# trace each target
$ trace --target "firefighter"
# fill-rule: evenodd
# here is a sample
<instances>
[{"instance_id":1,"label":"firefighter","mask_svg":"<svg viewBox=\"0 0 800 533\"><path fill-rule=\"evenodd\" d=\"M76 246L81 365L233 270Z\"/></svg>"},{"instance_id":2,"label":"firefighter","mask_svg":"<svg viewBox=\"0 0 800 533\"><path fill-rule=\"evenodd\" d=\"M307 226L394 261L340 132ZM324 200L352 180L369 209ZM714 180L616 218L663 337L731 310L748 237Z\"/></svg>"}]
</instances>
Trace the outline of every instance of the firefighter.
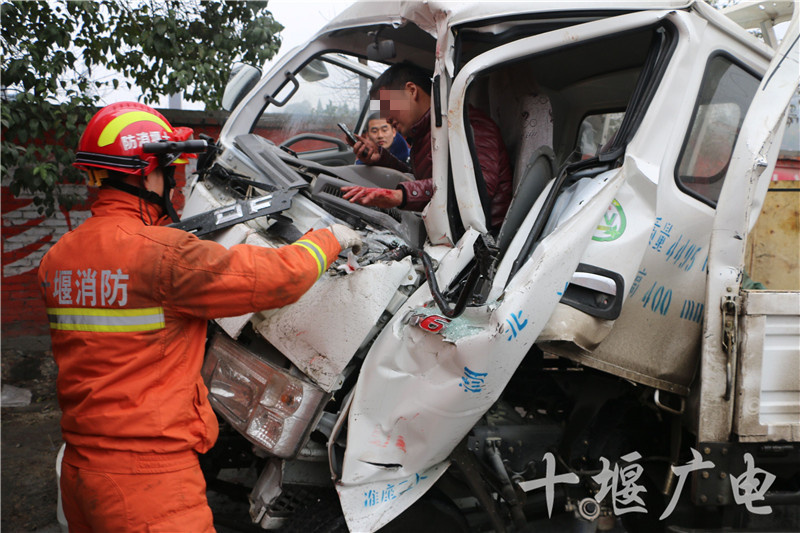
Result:
<instances>
[{"instance_id":1,"label":"firefighter","mask_svg":"<svg viewBox=\"0 0 800 533\"><path fill-rule=\"evenodd\" d=\"M95 114L82 136L74 165L88 172L91 184L101 187L90 218L60 239L41 260L38 274L50 322L53 354L58 366L57 391L62 414L62 434L66 443L60 484L65 515L71 532L187 531L193 533L215 531L197 455L211 449L218 435L218 423L207 399L208 392L200 375L208 320L283 306L295 301L310 288L344 248L361 246L358 234L341 224L310 232L291 245L276 249L245 245L226 248L183 231L158 224L175 215L170 200L175 165L187 162L178 154L158 156L144 153L143 144L161 140L182 141L192 133L188 128L173 128L158 111L137 102L112 103Z\"/></svg>"}]
</instances>

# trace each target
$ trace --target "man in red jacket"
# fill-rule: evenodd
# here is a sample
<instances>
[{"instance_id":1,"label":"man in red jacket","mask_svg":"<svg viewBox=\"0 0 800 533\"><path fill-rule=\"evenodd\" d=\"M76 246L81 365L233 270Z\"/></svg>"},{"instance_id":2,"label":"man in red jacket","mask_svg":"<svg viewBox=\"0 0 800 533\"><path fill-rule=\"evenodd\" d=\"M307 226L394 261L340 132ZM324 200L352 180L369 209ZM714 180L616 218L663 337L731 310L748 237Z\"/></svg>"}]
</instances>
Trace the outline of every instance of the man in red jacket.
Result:
<instances>
[{"instance_id":1,"label":"man in red jacket","mask_svg":"<svg viewBox=\"0 0 800 533\"><path fill-rule=\"evenodd\" d=\"M385 208L399 207L420 212L430 200L433 193L432 174L430 96L431 78L429 73L409 63L401 63L390 66L374 83L371 92L372 99L380 99L381 115L412 144L410 157L411 167L393 157L390 153L367 138L358 136L360 142L355 144L353 149L360 161L366 164L392 168L405 172L413 171L415 181L401 183L395 190L355 186L342 188L344 198L362 205ZM489 226L496 229L500 227L512 198L512 175L508 155L498 127L487 115L472 106L469 110L469 119L482 176L490 205L490 217Z\"/></svg>"},{"instance_id":2,"label":"man in red jacket","mask_svg":"<svg viewBox=\"0 0 800 533\"><path fill-rule=\"evenodd\" d=\"M173 127L155 110L142 104L127 101L101 109L90 121L80 141L75 165L90 174L90 184L101 186L89 220L60 238L42 259L38 273L50 323L54 357L58 365L57 392L62 414L62 431L66 446L62 464L61 491L65 515L71 532L132 532L136 531L207 532L215 530L197 457L215 445L219 427L207 398L208 392L201 378L207 320L287 305L297 300L320 277L343 248L361 244L357 234L342 225L310 232L291 245L275 249L240 244L229 249L178 229L159 225L171 208L169 197L174 165L186 162L175 153L157 157L143 152L143 144L162 140L183 141L192 131Z\"/></svg>"}]
</instances>

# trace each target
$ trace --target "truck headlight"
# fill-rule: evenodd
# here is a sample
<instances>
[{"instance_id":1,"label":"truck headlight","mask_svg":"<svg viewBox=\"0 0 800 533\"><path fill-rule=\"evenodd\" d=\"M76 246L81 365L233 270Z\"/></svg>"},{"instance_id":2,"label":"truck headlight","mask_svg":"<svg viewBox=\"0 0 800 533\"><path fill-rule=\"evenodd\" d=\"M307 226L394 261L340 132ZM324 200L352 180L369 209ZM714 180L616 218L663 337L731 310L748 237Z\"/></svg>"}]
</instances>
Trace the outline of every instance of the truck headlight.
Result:
<instances>
[{"instance_id":1,"label":"truck headlight","mask_svg":"<svg viewBox=\"0 0 800 533\"><path fill-rule=\"evenodd\" d=\"M311 383L272 365L222 334L216 334L207 352L202 371L203 378L209 390L209 400L220 415L250 441L276 456L286 458L295 457L315 425L329 394Z\"/></svg>"}]
</instances>

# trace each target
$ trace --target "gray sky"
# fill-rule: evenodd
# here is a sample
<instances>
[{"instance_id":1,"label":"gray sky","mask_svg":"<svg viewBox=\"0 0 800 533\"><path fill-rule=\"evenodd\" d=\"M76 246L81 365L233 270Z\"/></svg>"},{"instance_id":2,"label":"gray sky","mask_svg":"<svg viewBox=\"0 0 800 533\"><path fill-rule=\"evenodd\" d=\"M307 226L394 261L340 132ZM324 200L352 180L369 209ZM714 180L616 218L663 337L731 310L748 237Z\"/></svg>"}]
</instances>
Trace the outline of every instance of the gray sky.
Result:
<instances>
[{"instance_id":1,"label":"gray sky","mask_svg":"<svg viewBox=\"0 0 800 533\"><path fill-rule=\"evenodd\" d=\"M279 52L279 56L310 39L315 33L347 7L352 4L354 0L329 0L325 1L313 0L269 0L268 7L276 20L286 28L281 32L283 43Z\"/></svg>"}]
</instances>

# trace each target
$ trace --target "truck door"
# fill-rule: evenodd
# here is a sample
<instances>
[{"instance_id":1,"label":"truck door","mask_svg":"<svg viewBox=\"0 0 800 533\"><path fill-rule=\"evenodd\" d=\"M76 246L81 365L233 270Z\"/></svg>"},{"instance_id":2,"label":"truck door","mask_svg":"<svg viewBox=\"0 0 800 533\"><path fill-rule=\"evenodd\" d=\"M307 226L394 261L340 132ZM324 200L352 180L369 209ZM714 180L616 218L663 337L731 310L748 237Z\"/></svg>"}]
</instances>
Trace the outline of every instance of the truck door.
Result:
<instances>
[{"instance_id":1,"label":"truck door","mask_svg":"<svg viewBox=\"0 0 800 533\"><path fill-rule=\"evenodd\" d=\"M741 128L719 196L710 244L701 364L699 380L700 392L698 438L699 442L723 442L728 440L732 429L733 395L735 384L739 341L737 327L746 238L759 213L776 159L785 125L785 111L792 95L797 89L800 76L798 41L798 13L795 5L795 12L789 28L758 88Z\"/></svg>"}]
</instances>

